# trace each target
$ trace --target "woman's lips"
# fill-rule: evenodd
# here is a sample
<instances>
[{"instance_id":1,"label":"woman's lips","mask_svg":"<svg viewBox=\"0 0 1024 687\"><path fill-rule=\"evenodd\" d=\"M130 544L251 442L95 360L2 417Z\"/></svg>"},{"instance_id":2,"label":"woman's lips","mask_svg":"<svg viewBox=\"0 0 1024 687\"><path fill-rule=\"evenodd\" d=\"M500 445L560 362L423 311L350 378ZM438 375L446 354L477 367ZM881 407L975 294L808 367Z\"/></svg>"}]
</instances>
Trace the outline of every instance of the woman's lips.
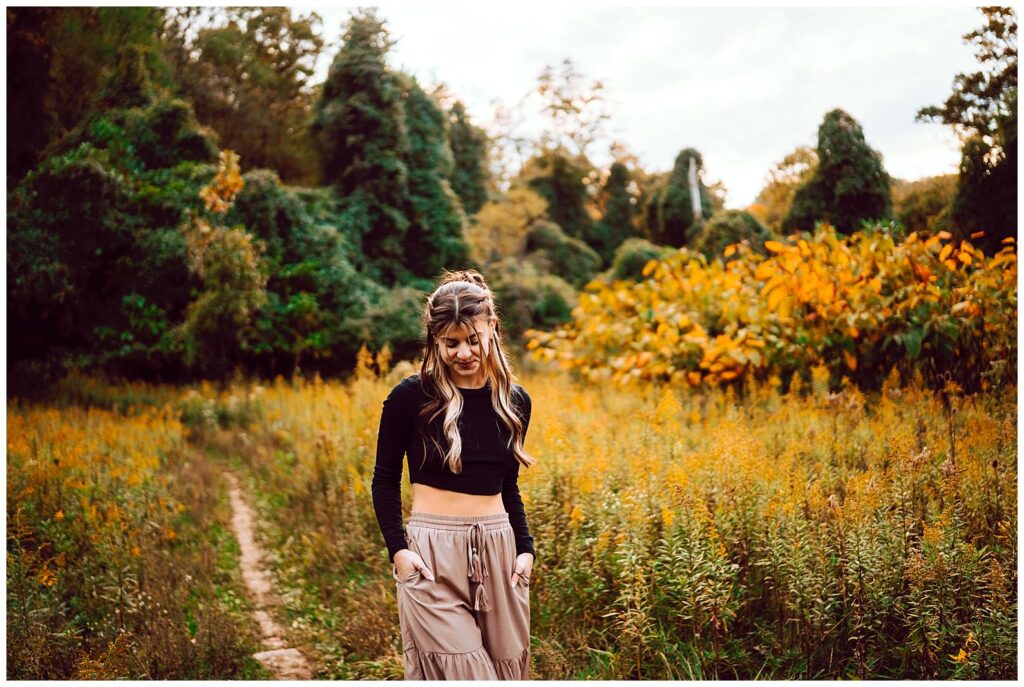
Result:
<instances>
[{"instance_id":1,"label":"woman's lips","mask_svg":"<svg viewBox=\"0 0 1024 687\"><path fill-rule=\"evenodd\" d=\"M455 363L460 367L470 367L474 365L476 361L471 361L473 362L465 363Z\"/></svg>"}]
</instances>

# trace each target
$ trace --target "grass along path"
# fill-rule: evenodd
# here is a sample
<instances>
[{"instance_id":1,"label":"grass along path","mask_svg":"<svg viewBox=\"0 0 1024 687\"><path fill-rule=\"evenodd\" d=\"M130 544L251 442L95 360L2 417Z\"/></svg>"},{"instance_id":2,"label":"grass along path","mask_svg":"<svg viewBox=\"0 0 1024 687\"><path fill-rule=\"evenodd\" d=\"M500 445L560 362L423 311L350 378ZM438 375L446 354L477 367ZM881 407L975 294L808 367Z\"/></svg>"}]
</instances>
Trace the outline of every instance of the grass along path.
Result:
<instances>
[{"instance_id":1,"label":"grass along path","mask_svg":"<svg viewBox=\"0 0 1024 687\"><path fill-rule=\"evenodd\" d=\"M288 642L283 628L274 620L272 613L278 605L270 573L262 566L264 555L253 534L260 524L245 499L238 478L228 470L223 473L229 485L229 493L232 509L232 527L241 550L240 563L243 578L255 606L253 616L259 627L266 649L253 655L258 660L280 680L311 680L313 675L306 658L299 649L287 646Z\"/></svg>"}]
</instances>

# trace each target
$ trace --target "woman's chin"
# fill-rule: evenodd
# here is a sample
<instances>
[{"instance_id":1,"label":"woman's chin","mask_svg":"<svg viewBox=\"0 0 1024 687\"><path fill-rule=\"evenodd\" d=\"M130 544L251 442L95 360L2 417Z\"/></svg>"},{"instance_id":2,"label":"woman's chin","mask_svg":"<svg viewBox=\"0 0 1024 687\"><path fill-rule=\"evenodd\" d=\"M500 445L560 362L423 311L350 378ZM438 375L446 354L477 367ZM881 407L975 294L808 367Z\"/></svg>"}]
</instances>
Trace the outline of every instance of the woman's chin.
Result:
<instances>
[{"instance_id":1,"label":"woman's chin","mask_svg":"<svg viewBox=\"0 0 1024 687\"><path fill-rule=\"evenodd\" d=\"M464 379L467 378L475 377L480 370L480 364L474 364L468 367L464 367L457 365L453 365L453 370L457 376Z\"/></svg>"}]
</instances>

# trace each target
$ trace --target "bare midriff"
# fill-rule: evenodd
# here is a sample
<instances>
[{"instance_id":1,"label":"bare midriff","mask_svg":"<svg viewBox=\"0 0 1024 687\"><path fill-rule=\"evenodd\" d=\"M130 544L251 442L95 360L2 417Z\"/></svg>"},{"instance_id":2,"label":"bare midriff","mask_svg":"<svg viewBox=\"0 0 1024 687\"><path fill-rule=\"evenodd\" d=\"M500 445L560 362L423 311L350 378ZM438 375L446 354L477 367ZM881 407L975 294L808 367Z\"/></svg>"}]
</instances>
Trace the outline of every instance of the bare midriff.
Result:
<instances>
[{"instance_id":1,"label":"bare midriff","mask_svg":"<svg viewBox=\"0 0 1024 687\"><path fill-rule=\"evenodd\" d=\"M465 516L491 515L505 512L501 494L487 495L466 494L437 488L422 483L412 483L412 511L435 514Z\"/></svg>"}]
</instances>

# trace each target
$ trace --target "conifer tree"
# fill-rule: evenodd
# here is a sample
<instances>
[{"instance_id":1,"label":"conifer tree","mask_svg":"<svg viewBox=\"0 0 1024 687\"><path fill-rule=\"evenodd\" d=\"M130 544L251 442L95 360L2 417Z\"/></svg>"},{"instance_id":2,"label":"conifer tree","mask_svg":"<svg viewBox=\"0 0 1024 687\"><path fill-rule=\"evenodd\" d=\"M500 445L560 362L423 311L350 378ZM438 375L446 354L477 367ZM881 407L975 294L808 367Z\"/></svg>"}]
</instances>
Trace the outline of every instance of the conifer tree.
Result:
<instances>
[{"instance_id":1,"label":"conifer tree","mask_svg":"<svg viewBox=\"0 0 1024 687\"><path fill-rule=\"evenodd\" d=\"M693 148L686 148L676 156L672 172L663 183L654 189L649 200L650 206L647 225L648 237L653 243L678 247L688 244L688 239L696 234L705 219L709 217L714 211L711 195L708 188L701 179L703 164L702 155ZM690 164L693 159L697 174L697 185L699 196L700 217L695 216L691 191Z\"/></svg>"},{"instance_id":2,"label":"conifer tree","mask_svg":"<svg viewBox=\"0 0 1024 687\"><path fill-rule=\"evenodd\" d=\"M403 263L403 246L410 224L408 216L411 204L408 169L404 160L409 151L402 104L402 96L397 77L386 65L386 56L393 42L373 9L365 9L352 15L346 28L341 49L332 64L314 113L312 132L320 150L324 182L333 186L340 199L344 229L368 261L366 268L368 275L388 285L407 281L410 276Z\"/></svg>"},{"instance_id":3,"label":"conifer tree","mask_svg":"<svg viewBox=\"0 0 1024 687\"><path fill-rule=\"evenodd\" d=\"M549 218L563 229L568 236L586 241L592 240L594 222L587 209L591 201L584 179L589 176L593 167L584 156L571 156L564 147L546 148L526 162L520 176L536 192L547 201Z\"/></svg>"},{"instance_id":4,"label":"conifer tree","mask_svg":"<svg viewBox=\"0 0 1024 687\"><path fill-rule=\"evenodd\" d=\"M828 112L818 130L817 152L819 163L812 177L795 191L791 208L782 223L782 230L787 233L799 230L813 231L815 221L826 220L841 233L849 234L859 230L861 220L888 219L892 208L889 177L884 168L880 154L867 145L861 126L852 116L839 108Z\"/></svg>"},{"instance_id":5,"label":"conifer tree","mask_svg":"<svg viewBox=\"0 0 1024 687\"><path fill-rule=\"evenodd\" d=\"M451 148L454 158L454 168L451 175L451 186L461 200L466 216L474 215L487 201L487 190L488 173L487 169L488 139L484 130L472 124L461 101L456 101L449 112L449 135Z\"/></svg>"},{"instance_id":6,"label":"conifer tree","mask_svg":"<svg viewBox=\"0 0 1024 687\"><path fill-rule=\"evenodd\" d=\"M987 233L974 243L990 254L999 251L1002 237L1017 235L1017 17L1012 7L979 7L986 19L985 25L963 36L965 42L974 43L980 70L969 74L960 73L955 77L953 91L942 106L929 106L918 111L917 120L938 121L953 126L963 141L957 192L950 207L953 230L961 240L981 229Z\"/></svg>"},{"instance_id":7,"label":"conifer tree","mask_svg":"<svg viewBox=\"0 0 1024 687\"><path fill-rule=\"evenodd\" d=\"M604 207L604 212L594 231L592 246L602 258L602 263L606 266L610 264L618 247L621 243L635 234L633 223L635 211L628 187L630 183L630 174L628 168L620 162L614 162L610 168L608 177L600 194L600 198Z\"/></svg>"},{"instance_id":8,"label":"conifer tree","mask_svg":"<svg viewBox=\"0 0 1024 687\"><path fill-rule=\"evenodd\" d=\"M402 88L406 127L409 144L408 150L403 159L408 169L412 215L406 242L406 254L409 258L408 268L411 273L429 279L438 276L444 268L454 269L464 267L468 257L468 247L464 234L466 218L461 205L449 182L455 164L449 143L446 118L443 110L420 86L414 78L402 75L399 82Z\"/></svg>"}]
</instances>

